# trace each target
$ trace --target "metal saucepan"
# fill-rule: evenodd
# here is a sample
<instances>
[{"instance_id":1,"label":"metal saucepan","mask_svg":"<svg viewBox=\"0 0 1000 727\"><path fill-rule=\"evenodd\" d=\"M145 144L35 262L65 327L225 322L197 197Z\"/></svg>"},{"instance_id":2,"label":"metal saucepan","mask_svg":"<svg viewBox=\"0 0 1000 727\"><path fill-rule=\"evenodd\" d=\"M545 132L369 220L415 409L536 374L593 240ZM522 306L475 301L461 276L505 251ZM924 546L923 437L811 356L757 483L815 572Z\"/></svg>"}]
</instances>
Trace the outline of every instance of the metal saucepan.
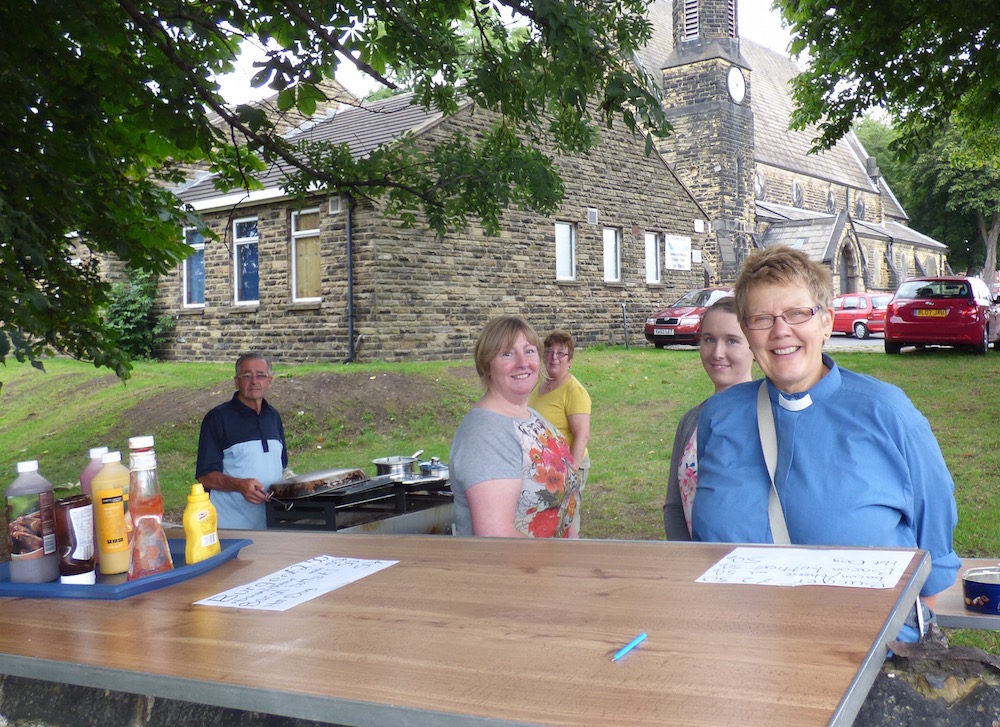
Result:
<instances>
[{"instance_id":1,"label":"metal saucepan","mask_svg":"<svg viewBox=\"0 0 1000 727\"><path fill-rule=\"evenodd\" d=\"M377 466L377 476L387 475L405 477L410 476L414 474L414 468L423 450L419 450L411 456L391 456L378 458L371 461Z\"/></svg>"},{"instance_id":2,"label":"metal saucepan","mask_svg":"<svg viewBox=\"0 0 1000 727\"><path fill-rule=\"evenodd\" d=\"M438 457L432 457L431 460L419 463L421 475L439 477L443 479L449 479L449 474L448 465L441 462Z\"/></svg>"}]
</instances>

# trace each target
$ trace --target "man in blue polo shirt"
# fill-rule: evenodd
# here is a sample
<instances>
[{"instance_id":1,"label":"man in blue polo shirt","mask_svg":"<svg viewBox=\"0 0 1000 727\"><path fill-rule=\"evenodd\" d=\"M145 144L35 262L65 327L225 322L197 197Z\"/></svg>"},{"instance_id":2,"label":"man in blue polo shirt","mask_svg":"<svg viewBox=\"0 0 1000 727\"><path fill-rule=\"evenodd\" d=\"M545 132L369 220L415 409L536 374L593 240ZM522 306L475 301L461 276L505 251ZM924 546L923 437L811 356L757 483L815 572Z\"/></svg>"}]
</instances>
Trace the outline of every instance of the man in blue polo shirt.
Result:
<instances>
[{"instance_id":1,"label":"man in blue polo shirt","mask_svg":"<svg viewBox=\"0 0 1000 727\"><path fill-rule=\"evenodd\" d=\"M237 389L231 400L217 406L208 412L201 425L195 478L210 492L210 498L218 513L218 527L226 529L266 529L266 505L269 486L282 479L283 469L288 465L281 415L263 399L272 379L271 365L261 353L247 353L238 357L234 381Z\"/></svg>"}]
</instances>

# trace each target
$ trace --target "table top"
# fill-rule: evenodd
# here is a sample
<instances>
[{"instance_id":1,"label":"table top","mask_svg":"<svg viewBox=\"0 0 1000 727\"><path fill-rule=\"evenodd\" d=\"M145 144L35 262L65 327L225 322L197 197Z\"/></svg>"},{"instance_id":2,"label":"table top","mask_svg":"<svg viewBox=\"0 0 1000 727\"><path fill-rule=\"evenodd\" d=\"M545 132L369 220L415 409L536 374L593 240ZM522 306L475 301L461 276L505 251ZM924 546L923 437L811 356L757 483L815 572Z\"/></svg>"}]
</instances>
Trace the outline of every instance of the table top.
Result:
<instances>
[{"instance_id":1,"label":"table top","mask_svg":"<svg viewBox=\"0 0 1000 727\"><path fill-rule=\"evenodd\" d=\"M935 606L938 625L944 627L995 630L1000 630L1000 616L969 611L965 607L962 577L969 568L1000 565L1000 558L981 558L979 559L963 559L962 565L954 583L947 589L939 594Z\"/></svg>"},{"instance_id":2,"label":"table top","mask_svg":"<svg viewBox=\"0 0 1000 727\"><path fill-rule=\"evenodd\" d=\"M121 601L0 598L5 623L0 632L0 673L98 687L347 725L663 725L814 725L851 724L929 568L929 557L915 550L903 579L894 589L697 584L695 580L731 550L732 545L600 540L571 541L233 531L224 537L250 537L254 543L206 575ZM398 560L398 564L281 613L197 606L193 603L316 555ZM616 650L644 630L649 639L619 662L610 661Z\"/></svg>"}]
</instances>

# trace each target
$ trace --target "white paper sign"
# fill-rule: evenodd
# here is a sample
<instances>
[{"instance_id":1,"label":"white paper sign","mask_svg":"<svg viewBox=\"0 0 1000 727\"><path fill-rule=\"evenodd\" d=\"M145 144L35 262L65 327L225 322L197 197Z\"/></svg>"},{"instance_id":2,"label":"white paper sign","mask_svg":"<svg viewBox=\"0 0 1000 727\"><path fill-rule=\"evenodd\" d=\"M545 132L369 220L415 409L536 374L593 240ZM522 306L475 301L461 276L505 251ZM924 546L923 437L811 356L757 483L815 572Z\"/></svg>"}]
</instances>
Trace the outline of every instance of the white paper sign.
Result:
<instances>
[{"instance_id":1,"label":"white paper sign","mask_svg":"<svg viewBox=\"0 0 1000 727\"><path fill-rule=\"evenodd\" d=\"M264 610L283 611L396 564L396 560L365 560L322 555L295 564L245 585L239 586L199 601L195 605Z\"/></svg>"},{"instance_id":2,"label":"white paper sign","mask_svg":"<svg viewBox=\"0 0 1000 727\"><path fill-rule=\"evenodd\" d=\"M868 550L738 547L702 575L696 582L787 586L814 585L883 589L895 587L912 558L912 553L896 551Z\"/></svg>"},{"instance_id":3,"label":"white paper sign","mask_svg":"<svg viewBox=\"0 0 1000 727\"><path fill-rule=\"evenodd\" d=\"M668 235L664 235L664 268L670 270L691 270L691 238L687 236Z\"/></svg>"}]
</instances>

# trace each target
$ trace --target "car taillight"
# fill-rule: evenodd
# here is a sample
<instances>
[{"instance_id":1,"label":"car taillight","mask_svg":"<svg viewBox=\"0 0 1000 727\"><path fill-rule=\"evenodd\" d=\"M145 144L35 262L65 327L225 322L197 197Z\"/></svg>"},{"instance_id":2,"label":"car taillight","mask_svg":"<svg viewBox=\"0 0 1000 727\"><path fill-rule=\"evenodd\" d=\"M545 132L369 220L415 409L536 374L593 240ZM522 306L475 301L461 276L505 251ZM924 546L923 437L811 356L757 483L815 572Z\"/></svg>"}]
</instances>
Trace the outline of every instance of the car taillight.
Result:
<instances>
[{"instance_id":1,"label":"car taillight","mask_svg":"<svg viewBox=\"0 0 1000 727\"><path fill-rule=\"evenodd\" d=\"M977 319L979 316L978 306L972 302L964 302L958 310L960 316L968 318Z\"/></svg>"}]
</instances>

